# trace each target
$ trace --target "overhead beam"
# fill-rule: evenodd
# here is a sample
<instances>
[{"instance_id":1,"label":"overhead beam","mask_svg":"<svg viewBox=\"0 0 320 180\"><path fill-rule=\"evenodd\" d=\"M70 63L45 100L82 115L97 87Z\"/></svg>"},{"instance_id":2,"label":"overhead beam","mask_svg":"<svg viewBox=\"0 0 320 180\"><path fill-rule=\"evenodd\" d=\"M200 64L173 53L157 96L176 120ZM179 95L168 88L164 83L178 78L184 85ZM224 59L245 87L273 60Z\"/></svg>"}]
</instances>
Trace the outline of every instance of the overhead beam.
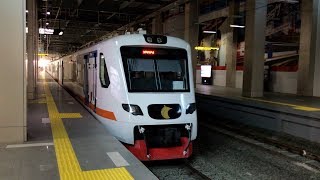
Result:
<instances>
[{"instance_id":1,"label":"overhead beam","mask_svg":"<svg viewBox=\"0 0 320 180\"><path fill-rule=\"evenodd\" d=\"M82 4L83 0L77 0L77 4L79 8L81 4Z\"/></svg>"},{"instance_id":2,"label":"overhead beam","mask_svg":"<svg viewBox=\"0 0 320 180\"><path fill-rule=\"evenodd\" d=\"M158 15L162 12L169 10L175 7L183 4L189 1L187 0L176 0L171 3L160 8L154 12L150 14L145 16L146 15L140 15L142 16L138 17L136 21L129 23L111 32L106 34L106 35L100 37L91 42L89 42L80 47L81 48L82 48L86 47L95 42L97 42L107 38L111 35L120 32L118 31L123 31L130 27L143 22Z\"/></svg>"},{"instance_id":3,"label":"overhead beam","mask_svg":"<svg viewBox=\"0 0 320 180\"><path fill-rule=\"evenodd\" d=\"M113 13L106 19L109 20L110 19L118 13Z\"/></svg>"},{"instance_id":4,"label":"overhead beam","mask_svg":"<svg viewBox=\"0 0 320 180\"><path fill-rule=\"evenodd\" d=\"M141 2L149 4L160 4L158 5L164 4L170 1L171 0L167 1L153 0L134 0L137 2Z\"/></svg>"},{"instance_id":5,"label":"overhead beam","mask_svg":"<svg viewBox=\"0 0 320 180\"><path fill-rule=\"evenodd\" d=\"M134 2L135 2L135 0L131 0L129 1L125 1L121 4L119 8L120 10L124 9Z\"/></svg>"},{"instance_id":6,"label":"overhead beam","mask_svg":"<svg viewBox=\"0 0 320 180\"><path fill-rule=\"evenodd\" d=\"M98 6L102 4L105 0L100 0L97 4Z\"/></svg>"}]
</instances>

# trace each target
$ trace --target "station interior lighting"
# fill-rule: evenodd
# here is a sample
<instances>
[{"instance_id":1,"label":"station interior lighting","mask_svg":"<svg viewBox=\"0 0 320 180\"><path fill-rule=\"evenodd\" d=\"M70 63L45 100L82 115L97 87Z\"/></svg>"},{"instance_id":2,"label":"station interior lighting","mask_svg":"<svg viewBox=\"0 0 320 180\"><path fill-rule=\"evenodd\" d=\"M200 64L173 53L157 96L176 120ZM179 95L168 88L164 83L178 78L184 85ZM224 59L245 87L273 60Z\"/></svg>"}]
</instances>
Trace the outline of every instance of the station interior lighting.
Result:
<instances>
[{"instance_id":1,"label":"station interior lighting","mask_svg":"<svg viewBox=\"0 0 320 180\"><path fill-rule=\"evenodd\" d=\"M59 31L58 35L61 36L63 35L63 31L61 29L60 32Z\"/></svg>"},{"instance_id":2,"label":"station interior lighting","mask_svg":"<svg viewBox=\"0 0 320 180\"><path fill-rule=\"evenodd\" d=\"M30 11L26 10L25 12L28 13Z\"/></svg>"},{"instance_id":3,"label":"station interior lighting","mask_svg":"<svg viewBox=\"0 0 320 180\"><path fill-rule=\"evenodd\" d=\"M46 25L49 25L49 22L46 22Z\"/></svg>"},{"instance_id":4,"label":"station interior lighting","mask_svg":"<svg viewBox=\"0 0 320 180\"><path fill-rule=\"evenodd\" d=\"M48 11L48 12L45 13L48 15L52 14Z\"/></svg>"},{"instance_id":5,"label":"station interior lighting","mask_svg":"<svg viewBox=\"0 0 320 180\"><path fill-rule=\"evenodd\" d=\"M290 4L299 3L299 1L297 0L282 0L279 2L292 3Z\"/></svg>"},{"instance_id":6,"label":"station interior lighting","mask_svg":"<svg viewBox=\"0 0 320 180\"><path fill-rule=\"evenodd\" d=\"M217 50L219 50L219 47L207 47L201 46L197 46L196 45L195 50L204 51Z\"/></svg>"},{"instance_id":7,"label":"station interior lighting","mask_svg":"<svg viewBox=\"0 0 320 180\"><path fill-rule=\"evenodd\" d=\"M237 25L231 24L230 27L235 28L245 28L245 26L241 25Z\"/></svg>"},{"instance_id":8,"label":"station interior lighting","mask_svg":"<svg viewBox=\"0 0 320 180\"><path fill-rule=\"evenodd\" d=\"M38 62L38 66L41 67L46 67L50 62L51 61L46 58L40 58Z\"/></svg>"},{"instance_id":9,"label":"station interior lighting","mask_svg":"<svg viewBox=\"0 0 320 180\"><path fill-rule=\"evenodd\" d=\"M209 31L205 30L204 32L203 30L203 33L214 34L218 33L215 31Z\"/></svg>"},{"instance_id":10,"label":"station interior lighting","mask_svg":"<svg viewBox=\"0 0 320 180\"><path fill-rule=\"evenodd\" d=\"M50 54L44 53L38 53L38 56L48 56Z\"/></svg>"}]
</instances>

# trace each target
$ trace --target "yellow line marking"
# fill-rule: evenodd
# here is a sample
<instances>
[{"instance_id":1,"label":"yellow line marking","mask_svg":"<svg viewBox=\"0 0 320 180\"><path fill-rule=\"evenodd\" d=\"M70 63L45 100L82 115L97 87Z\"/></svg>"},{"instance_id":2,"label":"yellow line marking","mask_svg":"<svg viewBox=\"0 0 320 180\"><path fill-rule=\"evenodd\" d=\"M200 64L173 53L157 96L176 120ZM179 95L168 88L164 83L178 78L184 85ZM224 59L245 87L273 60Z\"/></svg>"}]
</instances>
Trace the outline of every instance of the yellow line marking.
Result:
<instances>
[{"instance_id":1,"label":"yellow line marking","mask_svg":"<svg viewBox=\"0 0 320 180\"><path fill-rule=\"evenodd\" d=\"M133 179L130 173L124 167L118 168L107 169L87 171L82 171L80 165L76 156L70 140L64 126L61 117L79 117L77 113L59 113L56 105L50 90L46 82L45 84L45 88L47 104L48 111L52 129L53 139L58 167L61 180L89 180L108 179L112 180L117 179L122 179L126 180L129 179Z\"/></svg>"},{"instance_id":2,"label":"yellow line marking","mask_svg":"<svg viewBox=\"0 0 320 180\"><path fill-rule=\"evenodd\" d=\"M286 106L292 107L293 109L307 111L320 111L320 108L317 108L305 106L301 106L292 104L277 102L265 100L253 98L248 98L242 97L245 99L247 99L257 101L269 103L274 104Z\"/></svg>"}]
</instances>

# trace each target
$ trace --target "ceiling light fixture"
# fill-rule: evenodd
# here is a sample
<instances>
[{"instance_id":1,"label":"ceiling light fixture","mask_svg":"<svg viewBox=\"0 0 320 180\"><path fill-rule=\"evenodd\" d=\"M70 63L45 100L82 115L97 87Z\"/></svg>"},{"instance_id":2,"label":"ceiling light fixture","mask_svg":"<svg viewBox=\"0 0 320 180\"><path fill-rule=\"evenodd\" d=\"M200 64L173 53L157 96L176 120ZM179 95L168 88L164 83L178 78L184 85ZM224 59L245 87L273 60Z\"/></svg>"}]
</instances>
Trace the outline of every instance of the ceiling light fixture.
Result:
<instances>
[{"instance_id":1,"label":"ceiling light fixture","mask_svg":"<svg viewBox=\"0 0 320 180\"><path fill-rule=\"evenodd\" d=\"M201 46L197 46L196 45L195 50L202 51L218 50L219 50L219 47L207 47Z\"/></svg>"},{"instance_id":2,"label":"ceiling light fixture","mask_svg":"<svg viewBox=\"0 0 320 180\"><path fill-rule=\"evenodd\" d=\"M280 2L290 3L294 4L295 3L299 3L299 1L297 0L280 0Z\"/></svg>"},{"instance_id":3,"label":"ceiling light fixture","mask_svg":"<svg viewBox=\"0 0 320 180\"><path fill-rule=\"evenodd\" d=\"M245 28L245 26L241 25L237 25L231 24L230 27L235 28Z\"/></svg>"},{"instance_id":4,"label":"ceiling light fixture","mask_svg":"<svg viewBox=\"0 0 320 180\"><path fill-rule=\"evenodd\" d=\"M52 14L48 11L48 12L45 13L48 15Z\"/></svg>"},{"instance_id":5,"label":"ceiling light fixture","mask_svg":"<svg viewBox=\"0 0 320 180\"><path fill-rule=\"evenodd\" d=\"M215 31L205 31L207 30L203 31L203 33L214 34L218 33Z\"/></svg>"}]
</instances>

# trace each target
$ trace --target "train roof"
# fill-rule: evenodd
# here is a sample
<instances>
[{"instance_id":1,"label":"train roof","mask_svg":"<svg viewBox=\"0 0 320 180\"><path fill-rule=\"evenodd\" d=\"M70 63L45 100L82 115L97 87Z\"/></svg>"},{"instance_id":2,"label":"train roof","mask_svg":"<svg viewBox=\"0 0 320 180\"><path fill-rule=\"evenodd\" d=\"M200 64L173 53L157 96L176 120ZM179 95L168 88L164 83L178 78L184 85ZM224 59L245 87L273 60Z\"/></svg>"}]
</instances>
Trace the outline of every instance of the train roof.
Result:
<instances>
[{"instance_id":1,"label":"train roof","mask_svg":"<svg viewBox=\"0 0 320 180\"><path fill-rule=\"evenodd\" d=\"M121 35L106 39L95 44L71 53L67 55L60 58L59 59L70 56L80 53L88 51L88 50L100 45L107 44L115 42L120 45L154 45L171 46L175 46L179 45L179 47L183 47L183 46L187 47L189 45L185 40L175 37L163 35L142 34L127 34L125 35ZM166 39L166 43L148 43L146 39L146 37L152 37L156 38L158 37L162 37Z\"/></svg>"}]
</instances>

